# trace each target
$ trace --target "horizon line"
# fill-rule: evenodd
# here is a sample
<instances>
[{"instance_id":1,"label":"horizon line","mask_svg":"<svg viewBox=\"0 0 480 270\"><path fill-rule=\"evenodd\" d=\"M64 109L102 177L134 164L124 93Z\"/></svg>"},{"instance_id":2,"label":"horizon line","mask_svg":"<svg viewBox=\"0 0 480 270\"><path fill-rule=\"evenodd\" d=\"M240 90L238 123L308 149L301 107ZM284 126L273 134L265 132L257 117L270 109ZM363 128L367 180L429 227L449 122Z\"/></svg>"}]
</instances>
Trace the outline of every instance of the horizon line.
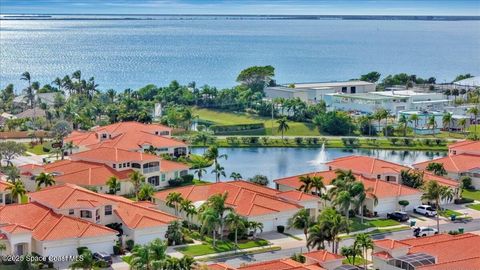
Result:
<instances>
[{"instance_id":1,"label":"horizon line","mask_svg":"<svg viewBox=\"0 0 480 270\"><path fill-rule=\"evenodd\" d=\"M213 14L205 13L151 13L153 14L145 13L80 13L4 13L0 12L0 15L80 15L84 16L101 15L133 16L299 16L303 17L314 16L357 16L380 17L475 17L480 18L480 15L451 15L429 14L416 15L402 14L396 15L388 14L321 14L239 14L217 13L211 13Z\"/></svg>"}]
</instances>

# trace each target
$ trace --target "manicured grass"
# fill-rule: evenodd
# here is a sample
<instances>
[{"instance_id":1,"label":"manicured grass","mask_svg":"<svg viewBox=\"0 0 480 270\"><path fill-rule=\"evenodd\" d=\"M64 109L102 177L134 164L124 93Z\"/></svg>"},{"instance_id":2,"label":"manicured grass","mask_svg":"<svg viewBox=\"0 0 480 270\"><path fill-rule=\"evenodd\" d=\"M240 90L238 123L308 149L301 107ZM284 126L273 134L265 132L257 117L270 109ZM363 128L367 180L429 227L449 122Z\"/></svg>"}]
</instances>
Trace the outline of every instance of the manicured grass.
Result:
<instances>
[{"instance_id":1,"label":"manicured grass","mask_svg":"<svg viewBox=\"0 0 480 270\"><path fill-rule=\"evenodd\" d=\"M355 260L354 262L349 261L352 259L350 256L350 260L348 259L344 259L342 262L345 264L357 265L358 266L364 265L365 262L369 263L370 262L366 260L359 256L357 256L356 255Z\"/></svg>"},{"instance_id":2,"label":"manicured grass","mask_svg":"<svg viewBox=\"0 0 480 270\"><path fill-rule=\"evenodd\" d=\"M207 241L202 244L186 246L187 247L175 248L179 251L185 255L193 256L192 257L224 252L230 251L235 249L234 247L234 243L229 241L216 241L216 247L213 247L210 241ZM256 239L255 241L251 240L239 241L238 246L239 249L246 249L255 247L259 247L268 245L268 241L261 239Z\"/></svg>"},{"instance_id":3,"label":"manicured grass","mask_svg":"<svg viewBox=\"0 0 480 270\"><path fill-rule=\"evenodd\" d=\"M24 143L27 149L27 153L28 152L38 155L42 155L49 154L49 152L45 152L44 149L44 147L48 149L51 149L51 143L47 142L42 143L44 144L39 144L35 145L32 147L30 143Z\"/></svg>"},{"instance_id":4,"label":"manicured grass","mask_svg":"<svg viewBox=\"0 0 480 270\"><path fill-rule=\"evenodd\" d=\"M303 239L294 235L293 235L289 233L283 232L285 233L281 233L296 240L302 241Z\"/></svg>"},{"instance_id":5,"label":"manicured grass","mask_svg":"<svg viewBox=\"0 0 480 270\"><path fill-rule=\"evenodd\" d=\"M468 190L464 189L462 193L462 197L471 199L480 201L480 190Z\"/></svg>"},{"instance_id":6,"label":"manicured grass","mask_svg":"<svg viewBox=\"0 0 480 270\"><path fill-rule=\"evenodd\" d=\"M277 246L270 246L268 247L264 247L260 249L248 251L239 251L233 254L221 255L214 255L210 256L207 258L202 258L196 259L196 261L203 262L207 262L212 260L213 259L217 259L215 260L222 259L238 257L240 255L248 255L257 254L275 251L281 250L281 247Z\"/></svg>"},{"instance_id":7,"label":"manicured grass","mask_svg":"<svg viewBox=\"0 0 480 270\"><path fill-rule=\"evenodd\" d=\"M400 225L400 223L394 220L390 219L376 219L378 220L373 220L368 222L374 226L372 227L386 227Z\"/></svg>"},{"instance_id":8,"label":"manicured grass","mask_svg":"<svg viewBox=\"0 0 480 270\"><path fill-rule=\"evenodd\" d=\"M445 218L449 218L453 215L458 216L456 217L461 216L463 215L463 214L459 212L452 210L448 209L444 209L439 212L440 216L447 217Z\"/></svg>"},{"instance_id":9,"label":"manicured grass","mask_svg":"<svg viewBox=\"0 0 480 270\"><path fill-rule=\"evenodd\" d=\"M374 235L387 233L399 231L409 230L410 228L409 226L403 225L405 226L401 226L393 228L379 228L365 234L372 236L373 235ZM355 238L355 234L351 234L347 235L344 235L339 238L341 239Z\"/></svg>"},{"instance_id":10,"label":"manicured grass","mask_svg":"<svg viewBox=\"0 0 480 270\"><path fill-rule=\"evenodd\" d=\"M350 227L350 231L353 232L367 229L368 228L377 227L381 228L382 227L386 227L400 225L400 223L394 220L388 219L378 219L370 220L364 219L363 225L361 222L361 219L357 217L351 219L352 222Z\"/></svg>"},{"instance_id":11,"label":"manicured grass","mask_svg":"<svg viewBox=\"0 0 480 270\"><path fill-rule=\"evenodd\" d=\"M480 204L471 204L466 206L468 207L475 210L480 211Z\"/></svg>"}]
</instances>

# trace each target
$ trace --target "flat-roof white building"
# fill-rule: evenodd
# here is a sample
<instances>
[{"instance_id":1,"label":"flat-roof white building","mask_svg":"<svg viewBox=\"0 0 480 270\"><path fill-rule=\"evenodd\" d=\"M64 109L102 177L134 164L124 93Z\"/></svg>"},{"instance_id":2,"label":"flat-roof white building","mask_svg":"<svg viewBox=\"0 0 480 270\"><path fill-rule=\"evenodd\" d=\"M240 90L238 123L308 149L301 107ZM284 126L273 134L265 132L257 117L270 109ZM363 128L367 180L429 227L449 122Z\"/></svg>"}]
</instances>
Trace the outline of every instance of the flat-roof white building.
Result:
<instances>
[{"instance_id":1,"label":"flat-roof white building","mask_svg":"<svg viewBox=\"0 0 480 270\"><path fill-rule=\"evenodd\" d=\"M311 103L315 103L325 98L325 95L335 93L346 93L350 94L361 93L365 93L375 91L376 85L373 83L355 80L356 81L336 82L301 83L298 83L272 87L266 87L264 91L268 99L282 98L289 99L298 98L305 102Z\"/></svg>"}]
</instances>

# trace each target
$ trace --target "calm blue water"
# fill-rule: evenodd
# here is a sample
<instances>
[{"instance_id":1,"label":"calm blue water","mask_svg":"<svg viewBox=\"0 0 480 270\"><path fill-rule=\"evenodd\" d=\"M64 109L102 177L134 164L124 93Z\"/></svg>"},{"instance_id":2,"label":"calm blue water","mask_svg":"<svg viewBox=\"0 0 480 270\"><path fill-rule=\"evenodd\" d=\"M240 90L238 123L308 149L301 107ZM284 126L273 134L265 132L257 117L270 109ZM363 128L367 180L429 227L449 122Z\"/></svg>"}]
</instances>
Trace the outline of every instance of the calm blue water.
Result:
<instances>
[{"instance_id":1,"label":"calm blue water","mask_svg":"<svg viewBox=\"0 0 480 270\"><path fill-rule=\"evenodd\" d=\"M371 156L401 164L408 166L412 164L429 160L446 155L446 152L406 151L378 150L363 149L349 150L333 148L325 150L326 157L321 155L321 150L313 148L220 148L220 153L228 156L227 160L220 159L219 162L225 169L228 180L231 172L239 172L246 179L257 174L266 175L270 181L270 185L273 186L272 181L279 178L301 174L316 171L326 170L328 168L320 162L322 158L328 161L341 157L351 155L364 155ZM215 177L211 172L213 168L208 168L203 180L214 181ZM192 148L192 153L199 154L204 154L203 148Z\"/></svg>"},{"instance_id":2,"label":"calm blue water","mask_svg":"<svg viewBox=\"0 0 480 270\"><path fill-rule=\"evenodd\" d=\"M0 87L12 82L23 87L25 83L19 80L20 74L26 70L30 71L34 79L44 83L50 82L56 77L80 69L86 77L95 76L102 89L115 88L121 90L127 88L137 88L149 83L164 85L175 78L184 84L194 80L199 85L208 84L224 87L232 86L239 71L247 66L271 64L276 67L277 82L306 81L347 80L373 70L386 74L404 72L414 73L420 76L436 76L440 82L452 80L456 74L465 73L480 74L480 21L380 21L324 20L201 20L129 20L51 21L0 21Z\"/></svg>"}]
</instances>

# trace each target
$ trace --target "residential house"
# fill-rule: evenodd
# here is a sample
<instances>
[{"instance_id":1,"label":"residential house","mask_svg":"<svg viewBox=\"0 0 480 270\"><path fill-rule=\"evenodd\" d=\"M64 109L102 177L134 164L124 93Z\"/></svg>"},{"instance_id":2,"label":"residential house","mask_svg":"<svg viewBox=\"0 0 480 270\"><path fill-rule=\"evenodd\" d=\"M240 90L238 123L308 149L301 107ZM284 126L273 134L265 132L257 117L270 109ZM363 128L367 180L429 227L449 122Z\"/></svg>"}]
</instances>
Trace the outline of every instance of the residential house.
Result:
<instances>
[{"instance_id":1,"label":"residential house","mask_svg":"<svg viewBox=\"0 0 480 270\"><path fill-rule=\"evenodd\" d=\"M171 138L172 129L163 125L155 124L145 124L137 122L120 122L112 125L97 127L85 132L81 131L73 131L69 136L64 139L65 144L69 142L73 143L77 147L72 151L77 152L103 147L108 147L140 152L151 151L157 154L169 154L173 156L180 156L188 154L188 146L185 142Z\"/></svg>"},{"instance_id":2,"label":"residential house","mask_svg":"<svg viewBox=\"0 0 480 270\"><path fill-rule=\"evenodd\" d=\"M465 154L476 155L480 156L480 141L462 140L464 141L459 141L448 145L448 149L449 155Z\"/></svg>"},{"instance_id":3,"label":"residential house","mask_svg":"<svg viewBox=\"0 0 480 270\"><path fill-rule=\"evenodd\" d=\"M389 182L384 180L372 178L368 178L357 173L353 175L363 183L366 189L370 190L364 205L370 213L380 215L385 215L396 210L402 210L398 202L402 200L406 200L410 203L405 210L413 210L413 207L421 204L421 198L422 192L418 190L393 182ZM332 170L330 171L323 171L283 178L275 180L276 188L280 191L285 192L294 190L298 190L301 186L300 177L304 176L308 176L312 177L316 176L322 178L327 191L333 187L332 182L338 175ZM375 197L379 201L375 205Z\"/></svg>"},{"instance_id":4,"label":"residential house","mask_svg":"<svg viewBox=\"0 0 480 270\"><path fill-rule=\"evenodd\" d=\"M180 193L182 197L193 202L198 209L209 197L218 194L228 193L226 204L234 209L240 215L251 221L255 221L263 223L263 232L275 231L278 226L288 226L288 219L301 209L305 208L310 210L313 217L318 211L318 199L314 196L302 193L296 190L283 192L244 181L240 181L223 182L200 185L194 185L176 188L160 191L155 194L155 201L160 210L174 214L174 210L166 205L166 199L169 193L176 192ZM184 213L180 213L181 218L185 218Z\"/></svg>"},{"instance_id":5,"label":"residential house","mask_svg":"<svg viewBox=\"0 0 480 270\"><path fill-rule=\"evenodd\" d=\"M0 176L0 206L13 203L15 198L12 198L11 193L10 195L10 190L7 189L11 184L7 182L2 180Z\"/></svg>"},{"instance_id":6,"label":"residential house","mask_svg":"<svg viewBox=\"0 0 480 270\"><path fill-rule=\"evenodd\" d=\"M133 190L133 186L129 179L130 174L134 171L140 171L145 178L145 182L150 184L157 189L168 186L168 180L179 178L187 174L189 167L182 163L164 160L158 156L141 152L133 152L121 149L115 148L100 147L73 154L66 160L59 161L41 166L30 164L19 167L22 176L21 179L28 191L34 191L36 188L35 178L42 172L46 172L53 175L57 184L67 183L74 184L84 187L93 188L102 193L106 193L111 190L106 184L107 180L113 176L119 180L120 184L120 188L116 193L120 195L130 194Z\"/></svg>"},{"instance_id":7,"label":"residential house","mask_svg":"<svg viewBox=\"0 0 480 270\"><path fill-rule=\"evenodd\" d=\"M402 240L384 239L374 241L374 249L372 253L373 263L373 268L381 270L398 270L402 269L409 270L448 270L452 269L471 270L475 270L480 269L480 256L479 252L480 244L480 236L469 233L456 235L442 234L418 238L413 238Z\"/></svg>"},{"instance_id":8,"label":"residential house","mask_svg":"<svg viewBox=\"0 0 480 270\"><path fill-rule=\"evenodd\" d=\"M2 219L0 225L0 241L7 242L7 254L23 255L31 252L35 252L43 256L54 256L77 255L77 247L86 247L95 252L103 252L112 253L116 241L132 240L137 244L145 244L157 238L164 239L169 223L177 219L173 216L119 196L100 194L74 185L66 184L46 188L28 195L30 203L24 204L16 204L0 207L0 215Z\"/></svg>"},{"instance_id":9,"label":"residential house","mask_svg":"<svg viewBox=\"0 0 480 270\"><path fill-rule=\"evenodd\" d=\"M291 99L299 98L302 101L310 103L316 103L324 99L327 94L336 93L347 93L351 94L358 93L363 93L375 91L376 85L373 83L362 81L346 81L344 82L329 82L307 83L297 83L284 85L280 86L266 87L264 91L267 98L272 99L278 98Z\"/></svg>"}]
</instances>

